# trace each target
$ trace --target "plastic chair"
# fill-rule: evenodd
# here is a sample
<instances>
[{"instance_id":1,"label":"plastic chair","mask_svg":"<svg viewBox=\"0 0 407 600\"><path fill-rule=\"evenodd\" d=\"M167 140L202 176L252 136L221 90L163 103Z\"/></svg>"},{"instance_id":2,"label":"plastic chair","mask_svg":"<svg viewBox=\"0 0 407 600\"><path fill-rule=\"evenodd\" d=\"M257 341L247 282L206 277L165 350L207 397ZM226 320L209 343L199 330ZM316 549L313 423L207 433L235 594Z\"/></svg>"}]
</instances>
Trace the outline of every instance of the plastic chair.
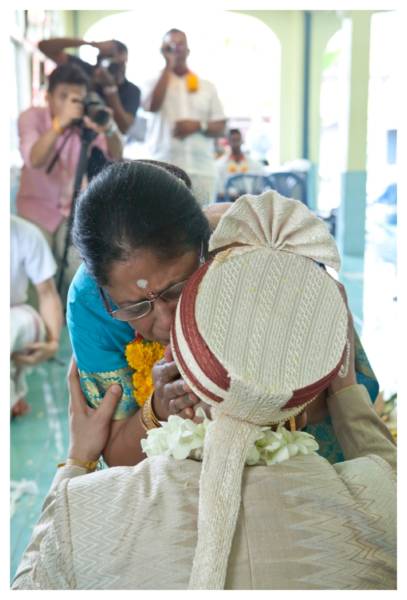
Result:
<instances>
[{"instance_id":1,"label":"plastic chair","mask_svg":"<svg viewBox=\"0 0 407 600\"><path fill-rule=\"evenodd\" d=\"M282 172L274 172L269 175L270 187L274 189L283 196L296 199L302 202L306 205L308 205L307 198L307 190L305 180L298 173L281 171Z\"/></svg>"},{"instance_id":2,"label":"plastic chair","mask_svg":"<svg viewBox=\"0 0 407 600\"><path fill-rule=\"evenodd\" d=\"M226 196L225 200L233 201L244 194L252 194L257 195L274 188L269 178L269 177L257 174L245 173L240 173L229 177L226 182L225 187Z\"/></svg>"}]
</instances>

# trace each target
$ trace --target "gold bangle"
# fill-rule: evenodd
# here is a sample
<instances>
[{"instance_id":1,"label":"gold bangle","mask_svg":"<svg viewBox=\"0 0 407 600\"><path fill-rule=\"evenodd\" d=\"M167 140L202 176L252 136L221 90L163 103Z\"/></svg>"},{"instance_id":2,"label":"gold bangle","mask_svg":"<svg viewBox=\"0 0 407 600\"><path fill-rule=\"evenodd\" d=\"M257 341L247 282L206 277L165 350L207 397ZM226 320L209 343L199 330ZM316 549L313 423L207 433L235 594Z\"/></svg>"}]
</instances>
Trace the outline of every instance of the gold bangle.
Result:
<instances>
[{"instance_id":1,"label":"gold bangle","mask_svg":"<svg viewBox=\"0 0 407 600\"><path fill-rule=\"evenodd\" d=\"M58 464L57 467L70 466L78 466L84 468L89 472L91 472L95 471L99 461L98 460L94 461L82 461L77 459L71 458L67 458L65 462Z\"/></svg>"},{"instance_id":2,"label":"gold bangle","mask_svg":"<svg viewBox=\"0 0 407 600\"><path fill-rule=\"evenodd\" d=\"M157 428L162 426L161 425L157 417L154 412L152 404L153 393L146 401L141 408L141 412L140 417L142 424L146 430Z\"/></svg>"},{"instance_id":3,"label":"gold bangle","mask_svg":"<svg viewBox=\"0 0 407 600\"><path fill-rule=\"evenodd\" d=\"M56 134L61 135L64 131L64 127L61 126L60 122L58 117L54 117L52 121L52 129Z\"/></svg>"},{"instance_id":4,"label":"gold bangle","mask_svg":"<svg viewBox=\"0 0 407 600\"><path fill-rule=\"evenodd\" d=\"M142 409L141 407L138 413L138 414L140 418L140 422L144 430L144 431L148 431L148 429L145 423L144 422L142 414Z\"/></svg>"}]
</instances>

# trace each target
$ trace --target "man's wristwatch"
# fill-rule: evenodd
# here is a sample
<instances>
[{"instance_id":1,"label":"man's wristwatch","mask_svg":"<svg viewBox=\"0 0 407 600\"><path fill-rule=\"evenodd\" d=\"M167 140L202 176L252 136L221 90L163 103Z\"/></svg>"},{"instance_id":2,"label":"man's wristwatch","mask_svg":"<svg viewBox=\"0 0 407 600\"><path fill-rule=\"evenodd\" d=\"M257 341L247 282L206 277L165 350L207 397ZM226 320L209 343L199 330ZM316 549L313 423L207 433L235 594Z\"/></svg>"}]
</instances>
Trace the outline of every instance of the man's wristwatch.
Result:
<instances>
[{"instance_id":1,"label":"man's wristwatch","mask_svg":"<svg viewBox=\"0 0 407 600\"><path fill-rule=\"evenodd\" d=\"M203 120L201 121L200 122L200 132L205 135L207 133L208 129L208 121Z\"/></svg>"}]
</instances>

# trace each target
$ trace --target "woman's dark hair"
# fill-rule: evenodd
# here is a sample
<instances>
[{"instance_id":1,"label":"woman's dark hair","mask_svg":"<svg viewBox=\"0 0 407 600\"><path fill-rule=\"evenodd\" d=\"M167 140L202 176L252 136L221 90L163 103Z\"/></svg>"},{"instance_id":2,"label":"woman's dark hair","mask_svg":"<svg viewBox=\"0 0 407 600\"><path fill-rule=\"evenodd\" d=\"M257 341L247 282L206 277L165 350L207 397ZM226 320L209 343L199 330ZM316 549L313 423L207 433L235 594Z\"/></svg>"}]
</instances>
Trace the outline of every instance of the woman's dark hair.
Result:
<instances>
[{"instance_id":1,"label":"woman's dark hair","mask_svg":"<svg viewBox=\"0 0 407 600\"><path fill-rule=\"evenodd\" d=\"M141 248L148 249L164 260L179 256L192 249L200 249L203 242L205 252L210 233L209 224L200 207L189 188L190 181L186 173L177 167L154 161L122 161L111 164L93 178L88 187L77 200L72 231L72 239L88 269L100 285L107 285L112 262L126 260L134 249Z\"/></svg>"},{"instance_id":2,"label":"woman's dark hair","mask_svg":"<svg viewBox=\"0 0 407 600\"><path fill-rule=\"evenodd\" d=\"M48 80L48 92L52 93L59 84L66 84L81 85L85 86L88 91L90 82L88 77L84 71L76 64L67 63L56 68L50 73Z\"/></svg>"}]
</instances>

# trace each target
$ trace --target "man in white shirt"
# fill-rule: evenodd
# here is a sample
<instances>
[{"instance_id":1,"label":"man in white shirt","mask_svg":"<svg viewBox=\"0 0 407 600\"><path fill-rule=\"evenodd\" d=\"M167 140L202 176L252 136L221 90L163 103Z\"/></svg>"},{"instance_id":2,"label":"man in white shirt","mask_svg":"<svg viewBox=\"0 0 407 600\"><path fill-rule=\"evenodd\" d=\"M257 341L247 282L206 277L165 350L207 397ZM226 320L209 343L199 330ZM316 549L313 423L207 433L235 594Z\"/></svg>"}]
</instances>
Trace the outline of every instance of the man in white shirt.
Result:
<instances>
[{"instance_id":1,"label":"man in white shirt","mask_svg":"<svg viewBox=\"0 0 407 600\"><path fill-rule=\"evenodd\" d=\"M227 152L216 161L217 175L217 200L235 200L237 197L231 197L231 190L227 194L226 189L226 182L231 176L245 173L259 175L267 175L266 171L263 165L258 161L251 159L250 156L242 151L242 144L243 142L242 135L239 129L230 129L228 135L228 141L230 148L230 152Z\"/></svg>"},{"instance_id":2,"label":"man in white shirt","mask_svg":"<svg viewBox=\"0 0 407 600\"><path fill-rule=\"evenodd\" d=\"M214 201L216 172L213 139L224 134L225 116L214 85L191 72L186 63L189 52L185 33L176 29L172 29L164 36L161 50L166 62L165 67L158 78L151 81L144 87L142 97L143 108L153 114L149 124L147 135L147 146L151 158L172 163L184 169L191 178L195 195L202 206Z\"/></svg>"},{"instance_id":3,"label":"man in white shirt","mask_svg":"<svg viewBox=\"0 0 407 600\"><path fill-rule=\"evenodd\" d=\"M53 280L56 270L56 264L46 240L40 230L33 224L17 216L11 216L10 245L10 398L11 412L13 416L21 415L28 411L29 407L25 400L27 390L25 378L27 368L51 358L58 350L60 333L63 321L62 305ZM27 303L29 280L34 286L38 297L39 313Z\"/></svg>"}]
</instances>

